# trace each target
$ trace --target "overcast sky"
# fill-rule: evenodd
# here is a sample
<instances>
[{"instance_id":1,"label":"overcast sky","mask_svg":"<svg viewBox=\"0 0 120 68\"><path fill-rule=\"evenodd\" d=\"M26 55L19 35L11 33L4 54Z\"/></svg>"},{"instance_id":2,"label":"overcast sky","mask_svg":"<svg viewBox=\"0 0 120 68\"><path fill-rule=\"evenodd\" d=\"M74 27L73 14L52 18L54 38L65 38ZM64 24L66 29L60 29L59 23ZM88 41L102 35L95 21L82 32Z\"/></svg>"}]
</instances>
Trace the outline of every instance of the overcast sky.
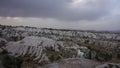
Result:
<instances>
[{"instance_id":1,"label":"overcast sky","mask_svg":"<svg viewBox=\"0 0 120 68\"><path fill-rule=\"evenodd\" d=\"M120 0L0 0L0 24L9 25L13 25L17 26L22 25L27 26L31 26L43 28L53 28L70 29L74 29L91 30L120 30Z\"/></svg>"}]
</instances>

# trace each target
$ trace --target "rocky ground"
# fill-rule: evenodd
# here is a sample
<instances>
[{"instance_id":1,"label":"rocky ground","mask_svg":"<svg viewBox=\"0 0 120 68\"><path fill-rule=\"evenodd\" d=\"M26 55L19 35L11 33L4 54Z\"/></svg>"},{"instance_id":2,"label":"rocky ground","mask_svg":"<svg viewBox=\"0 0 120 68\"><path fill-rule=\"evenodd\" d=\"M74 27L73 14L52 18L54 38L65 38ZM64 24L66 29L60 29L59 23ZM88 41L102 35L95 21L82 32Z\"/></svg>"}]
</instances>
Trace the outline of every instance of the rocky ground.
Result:
<instances>
[{"instance_id":1,"label":"rocky ground","mask_svg":"<svg viewBox=\"0 0 120 68\"><path fill-rule=\"evenodd\" d=\"M120 68L120 33L108 32L102 31L104 32L94 31L86 31L70 30L50 29L43 29L31 27L27 27L19 26L21 27L6 26L0 25L0 68Z\"/></svg>"}]
</instances>

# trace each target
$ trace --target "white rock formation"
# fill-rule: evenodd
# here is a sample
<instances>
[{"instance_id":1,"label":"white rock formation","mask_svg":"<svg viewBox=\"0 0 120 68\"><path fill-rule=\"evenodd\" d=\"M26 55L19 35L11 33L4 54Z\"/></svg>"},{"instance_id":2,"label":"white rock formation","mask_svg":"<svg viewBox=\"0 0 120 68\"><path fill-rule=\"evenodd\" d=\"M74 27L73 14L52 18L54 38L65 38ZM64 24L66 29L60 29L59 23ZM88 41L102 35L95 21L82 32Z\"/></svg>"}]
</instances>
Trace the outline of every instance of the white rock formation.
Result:
<instances>
[{"instance_id":1,"label":"white rock formation","mask_svg":"<svg viewBox=\"0 0 120 68\"><path fill-rule=\"evenodd\" d=\"M2 38L0 38L0 52L2 52L5 46L5 42L6 44L7 42L8 41Z\"/></svg>"},{"instance_id":2,"label":"white rock formation","mask_svg":"<svg viewBox=\"0 0 120 68\"><path fill-rule=\"evenodd\" d=\"M34 61L38 61L39 63L43 61L49 61L49 55L51 55L47 53L49 52L45 52L50 50L47 50L47 48L54 50L54 52L56 52L60 53L61 47L63 50L67 50L65 49L70 50L75 49L77 53L71 55L77 56L76 57L78 58L83 57L84 53L79 49L81 49L85 50L86 49L85 47L81 47L74 43L69 43L69 42L65 44L63 44L65 43L61 41L57 41L43 37L31 36L29 36L20 41L15 42L11 42L7 43L5 48L9 53L10 51L10 55L17 57L23 57L27 56L31 57ZM51 53L52 54L51 52L48 53Z\"/></svg>"},{"instance_id":3,"label":"white rock formation","mask_svg":"<svg viewBox=\"0 0 120 68\"><path fill-rule=\"evenodd\" d=\"M6 43L8 41L2 38L0 38L0 42L2 42L2 41Z\"/></svg>"},{"instance_id":4,"label":"white rock formation","mask_svg":"<svg viewBox=\"0 0 120 68\"><path fill-rule=\"evenodd\" d=\"M79 58L83 58L84 53L79 50L81 49L78 49L77 52L77 57Z\"/></svg>"},{"instance_id":5,"label":"white rock formation","mask_svg":"<svg viewBox=\"0 0 120 68\"><path fill-rule=\"evenodd\" d=\"M30 55L30 57L36 57L32 60L39 60L39 62L46 60L48 60L48 56L47 58L46 53L42 52L45 50L45 47L51 47L56 51L58 51L58 47L55 46L57 46L55 41L54 40L42 37L41 38L33 36L29 36L31 37L27 37L20 41L16 42L9 42L6 47L6 50L11 53L11 55L18 57L19 56L23 56Z\"/></svg>"}]
</instances>

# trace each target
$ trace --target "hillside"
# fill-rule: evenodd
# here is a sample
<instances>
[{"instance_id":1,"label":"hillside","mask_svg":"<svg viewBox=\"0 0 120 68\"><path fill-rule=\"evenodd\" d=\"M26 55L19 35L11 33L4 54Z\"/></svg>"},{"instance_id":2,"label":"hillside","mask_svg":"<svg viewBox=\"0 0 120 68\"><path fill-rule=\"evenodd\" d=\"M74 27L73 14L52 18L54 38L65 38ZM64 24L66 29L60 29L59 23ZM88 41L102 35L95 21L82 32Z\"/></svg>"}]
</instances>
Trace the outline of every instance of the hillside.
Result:
<instances>
[{"instance_id":1,"label":"hillside","mask_svg":"<svg viewBox=\"0 0 120 68\"><path fill-rule=\"evenodd\" d=\"M3 66L9 66L9 62L4 62L10 60L14 63L10 65L11 67L13 64L13 68L14 68L15 65L20 65L21 67L22 68L26 68L26 63L28 66L32 64L37 67L50 68L48 67L55 64L59 65L58 66L57 68L62 68L64 67L59 67L60 64L61 66L61 61L62 61L69 66L65 68L70 68L69 65L74 61L78 63L79 62L75 60L77 59L80 60L81 63L76 65L83 67L81 68L90 68L98 66L97 68L101 68L98 65L105 63L114 63L111 65L115 66L115 65L119 66L119 64L114 64L116 63L120 63L120 33L118 32L100 31L74 30L69 30L45 28L28 27L18 26L8 26L0 25L0 59L1 63L0 64L3 63ZM93 65L92 64L94 65L90 67L88 65L87 67L83 64L89 65L89 64ZM70 59L70 63L68 63L66 62L69 61ZM33 67L31 66L31 68L35 68ZM73 61L71 61L72 60L73 58ZM12 61L11 59L12 57Z\"/></svg>"}]
</instances>

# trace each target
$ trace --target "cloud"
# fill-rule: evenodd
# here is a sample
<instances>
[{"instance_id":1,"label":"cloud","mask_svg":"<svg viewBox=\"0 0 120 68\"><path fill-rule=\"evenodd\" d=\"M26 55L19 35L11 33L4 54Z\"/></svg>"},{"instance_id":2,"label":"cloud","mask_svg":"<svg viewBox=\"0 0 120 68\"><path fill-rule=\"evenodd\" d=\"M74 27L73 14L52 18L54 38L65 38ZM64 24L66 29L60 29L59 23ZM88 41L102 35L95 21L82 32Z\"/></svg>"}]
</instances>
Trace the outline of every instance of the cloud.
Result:
<instances>
[{"instance_id":1,"label":"cloud","mask_svg":"<svg viewBox=\"0 0 120 68\"><path fill-rule=\"evenodd\" d=\"M115 1L111 0L75 0L77 1L73 0L1 0L0 3L0 16L5 17L9 16L10 17L30 17L47 18L53 18L59 20L67 21L71 21L88 20L96 20L101 18L105 16L110 14L111 11L115 6L116 8L116 4L118 0L113 0Z\"/></svg>"},{"instance_id":2,"label":"cloud","mask_svg":"<svg viewBox=\"0 0 120 68\"><path fill-rule=\"evenodd\" d=\"M91 30L120 30L120 8L120 0L0 0L0 24L11 25L16 25L14 26L20 25L29 26L33 26L43 28L52 28L69 29L74 29Z\"/></svg>"},{"instance_id":3,"label":"cloud","mask_svg":"<svg viewBox=\"0 0 120 68\"><path fill-rule=\"evenodd\" d=\"M65 29L70 29L85 30L111 30L109 31L119 30L120 26L120 22L119 21L120 15L118 16L113 16L109 18L107 16L106 18L93 21L76 21L76 23L63 21L59 21L55 19L49 18L40 18L26 17L0 17L0 24L8 25L21 26L19 25L28 26L32 26L42 28L50 28Z\"/></svg>"}]
</instances>

